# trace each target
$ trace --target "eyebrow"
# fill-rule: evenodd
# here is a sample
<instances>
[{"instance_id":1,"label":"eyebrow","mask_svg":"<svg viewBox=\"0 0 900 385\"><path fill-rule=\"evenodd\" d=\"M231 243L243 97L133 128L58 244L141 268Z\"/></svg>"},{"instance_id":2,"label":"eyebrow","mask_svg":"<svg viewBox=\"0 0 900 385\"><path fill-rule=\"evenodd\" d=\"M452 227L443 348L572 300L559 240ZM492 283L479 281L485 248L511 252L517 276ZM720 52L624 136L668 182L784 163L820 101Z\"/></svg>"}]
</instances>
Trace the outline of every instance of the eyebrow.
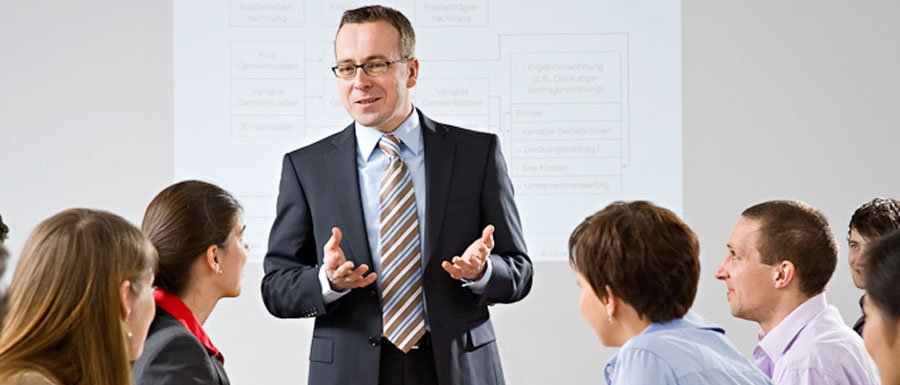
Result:
<instances>
[{"instance_id":1,"label":"eyebrow","mask_svg":"<svg viewBox=\"0 0 900 385\"><path fill-rule=\"evenodd\" d=\"M372 55L367 57L366 57L363 62L364 63L373 60L382 60L389 61L387 57L383 55ZM349 59L343 59L338 61L336 62L340 64L351 63L355 63L353 60Z\"/></svg>"}]
</instances>

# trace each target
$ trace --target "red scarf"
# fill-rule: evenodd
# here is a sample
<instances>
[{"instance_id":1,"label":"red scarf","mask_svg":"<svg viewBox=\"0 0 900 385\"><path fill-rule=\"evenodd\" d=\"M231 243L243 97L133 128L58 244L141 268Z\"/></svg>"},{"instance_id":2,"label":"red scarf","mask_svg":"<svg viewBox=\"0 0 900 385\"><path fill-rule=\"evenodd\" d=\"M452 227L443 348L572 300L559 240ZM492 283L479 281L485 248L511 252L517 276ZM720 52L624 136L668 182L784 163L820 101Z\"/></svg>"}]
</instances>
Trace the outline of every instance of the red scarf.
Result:
<instances>
[{"instance_id":1,"label":"red scarf","mask_svg":"<svg viewBox=\"0 0 900 385\"><path fill-rule=\"evenodd\" d=\"M201 343L210 355L215 357L220 363L224 364L224 357L220 351L214 346L195 316L179 297L160 288L156 288L153 294L157 306L173 316L177 320L187 328Z\"/></svg>"}]
</instances>

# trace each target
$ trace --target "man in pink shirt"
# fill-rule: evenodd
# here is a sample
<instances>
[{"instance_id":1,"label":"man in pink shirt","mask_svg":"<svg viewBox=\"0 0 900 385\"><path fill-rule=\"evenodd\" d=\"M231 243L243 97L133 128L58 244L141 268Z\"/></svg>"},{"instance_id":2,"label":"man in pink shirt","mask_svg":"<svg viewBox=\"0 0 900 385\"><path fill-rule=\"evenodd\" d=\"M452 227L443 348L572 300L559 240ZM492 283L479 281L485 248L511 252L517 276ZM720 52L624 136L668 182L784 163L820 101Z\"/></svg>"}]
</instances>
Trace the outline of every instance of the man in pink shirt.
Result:
<instances>
[{"instance_id":1,"label":"man in pink shirt","mask_svg":"<svg viewBox=\"0 0 900 385\"><path fill-rule=\"evenodd\" d=\"M837 309L827 303L824 290L836 267L838 250L834 235L825 217L815 208L805 203L779 200L760 203L745 210L733 229L727 244L728 254L715 272L716 278L725 281L731 313L736 317L753 321L760 325L759 342L753 353L757 367L772 379L775 385L879 385L877 371L860 337L845 325Z\"/></svg>"}]
</instances>

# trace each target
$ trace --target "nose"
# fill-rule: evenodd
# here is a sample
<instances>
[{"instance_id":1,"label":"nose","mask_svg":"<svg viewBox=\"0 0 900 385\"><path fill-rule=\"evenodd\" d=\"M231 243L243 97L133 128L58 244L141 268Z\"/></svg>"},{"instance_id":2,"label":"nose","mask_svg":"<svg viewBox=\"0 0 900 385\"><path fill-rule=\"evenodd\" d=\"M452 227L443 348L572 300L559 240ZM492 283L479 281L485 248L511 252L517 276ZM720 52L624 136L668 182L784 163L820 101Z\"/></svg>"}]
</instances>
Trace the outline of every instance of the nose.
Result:
<instances>
[{"instance_id":1,"label":"nose","mask_svg":"<svg viewBox=\"0 0 900 385\"><path fill-rule=\"evenodd\" d=\"M723 260L717 267L714 273L715 278L719 280L725 280L729 278L729 274L727 270L726 270L724 266L725 264L725 260Z\"/></svg>"},{"instance_id":2,"label":"nose","mask_svg":"<svg viewBox=\"0 0 900 385\"><path fill-rule=\"evenodd\" d=\"M367 74L366 74L362 67L356 69L357 70L355 75L353 79L353 88L361 90L366 90L372 86L371 77Z\"/></svg>"},{"instance_id":3,"label":"nose","mask_svg":"<svg viewBox=\"0 0 900 385\"><path fill-rule=\"evenodd\" d=\"M857 250L850 250L849 254L849 258L848 258L850 266L852 267L856 266L859 260L859 255L860 257L861 252Z\"/></svg>"}]
</instances>

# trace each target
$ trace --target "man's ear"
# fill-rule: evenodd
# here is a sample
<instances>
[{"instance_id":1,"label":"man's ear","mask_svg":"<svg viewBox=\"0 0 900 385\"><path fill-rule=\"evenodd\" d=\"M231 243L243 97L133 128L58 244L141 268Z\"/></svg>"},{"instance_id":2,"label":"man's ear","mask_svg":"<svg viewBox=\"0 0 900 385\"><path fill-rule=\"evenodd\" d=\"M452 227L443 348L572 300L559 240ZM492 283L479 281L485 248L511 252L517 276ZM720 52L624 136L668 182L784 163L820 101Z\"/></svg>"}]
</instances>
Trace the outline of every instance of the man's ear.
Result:
<instances>
[{"instance_id":1,"label":"man's ear","mask_svg":"<svg viewBox=\"0 0 900 385\"><path fill-rule=\"evenodd\" d=\"M796 269L794 264L790 261L785 260L773 266L773 281L774 287L780 289L788 287L795 278L796 274Z\"/></svg>"},{"instance_id":2,"label":"man's ear","mask_svg":"<svg viewBox=\"0 0 900 385\"><path fill-rule=\"evenodd\" d=\"M130 315L132 306L130 298L131 296L131 283L129 280L125 280L120 284L119 291L120 302L121 316L123 321L128 319Z\"/></svg>"},{"instance_id":3,"label":"man's ear","mask_svg":"<svg viewBox=\"0 0 900 385\"><path fill-rule=\"evenodd\" d=\"M417 83L417 79L419 70L419 62L417 58L413 57L408 61L407 65L409 73L409 76L406 83L406 87L410 88L414 87Z\"/></svg>"}]
</instances>

